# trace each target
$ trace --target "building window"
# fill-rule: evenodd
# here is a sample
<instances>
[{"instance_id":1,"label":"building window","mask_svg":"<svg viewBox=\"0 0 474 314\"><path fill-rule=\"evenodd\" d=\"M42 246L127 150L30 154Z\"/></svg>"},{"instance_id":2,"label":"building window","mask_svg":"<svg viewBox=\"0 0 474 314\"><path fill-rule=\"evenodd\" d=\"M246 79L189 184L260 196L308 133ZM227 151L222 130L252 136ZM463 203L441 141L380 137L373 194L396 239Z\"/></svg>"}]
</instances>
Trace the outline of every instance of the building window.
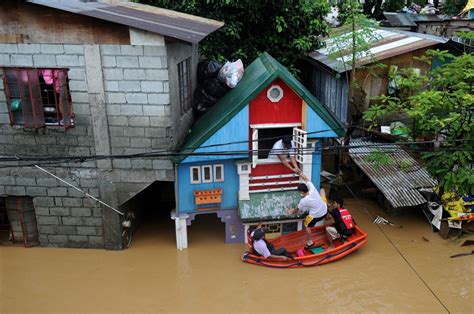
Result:
<instances>
[{"instance_id":1,"label":"building window","mask_svg":"<svg viewBox=\"0 0 474 314\"><path fill-rule=\"evenodd\" d=\"M212 181L212 166L208 165L209 166L202 166L202 170L203 174L202 175L202 183L211 183Z\"/></svg>"},{"instance_id":2,"label":"building window","mask_svg":"<svg viewBox=\"0 0 474 314\"><path fill-rule=\"evenodd\" d=\"M283 97L283 91L281 87L277 85L272 85L267 91L267 98L272 102L279 102Z\"/></svg>"},{"instance_id":3,"label":"building window","mask_svg":"<svg viewBox=\"0 0 474 314\"><path fill-rule=\"evenodd\" d=\"M12 240L14 242L23 242L25 247L35 246L40 244L38 231L37 227L35 210L32 197L11 197L9 196L5 198L5 207L11 232Z\"/></svg>"},{"instance_id":4,"label":"building window","mask_svg":"<svg viewBox=\"0 0 474 314\"><path fill-rule=\"evenodd\" d=\"M190 172L191 184L197 184L201 183L201 173L199 165L194 167L190 167Z\"/></svg>"},{"instance_id":5,"label":"building window","mask_svg":"<svg viewBox=\"0 0 474 314\"><path fill-rule=\"evenodd\" d=\"M220 182L224 182L224 164L215 164L217 165L212 165L194 166L190 167L190 183L193 184L207 183Z\"/></svg>"},{"instance_id":6,"label":"building window","mask_svg":"<svg viewBox=\"0 0 474 314\"><path fill-rule=\"evenodd\" d=\"M3 78L8 110L11 124L35 129L41 128L47 126L61 126L66 129L74 125L71 98L68 83L67 69L43 69L21 68L3 68Z\"/></svg>"},{"instance_id":7,"label":"building window","mask_svg":"<svg viewBox=\"0 0 474 314\"><path fill-rule=\"evenodd\" d=\"M214 165L214 182L223 182L224 180L224 166L221 164L217 165Z\"/></svg>"},{"instance_id":8,"label":"building window","mask_svg":"<svg viewBox=\"0 0 474 314\"><path fill-rule=\"evenodd\" d=\"M191 94L192 90L191 81L191 58L188 58L178 64L178 70L179 92L179 97L180 113L181 115L187 112L191 107Z\"/></svg>"}]
</instances>

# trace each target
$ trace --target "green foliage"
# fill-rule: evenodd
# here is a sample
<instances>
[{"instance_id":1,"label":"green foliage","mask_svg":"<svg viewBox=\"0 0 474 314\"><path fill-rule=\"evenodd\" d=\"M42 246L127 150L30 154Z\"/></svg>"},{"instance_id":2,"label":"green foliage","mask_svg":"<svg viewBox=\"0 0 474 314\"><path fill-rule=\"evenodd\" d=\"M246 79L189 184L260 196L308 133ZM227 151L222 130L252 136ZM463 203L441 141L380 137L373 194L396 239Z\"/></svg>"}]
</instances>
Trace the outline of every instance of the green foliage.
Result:
<instances>
[{"instance_id":1,"label":"green foliage","mask_svg":"<svg viewBox=\"0 0 474 314\"><path fill-rule=\"evenodd\" d=\"M442 66L437 67L425 75L421 75L409 70L404 72L401 82L403 91L396 97L383 95L378 97L379 103L364 113L364 119L370 122L372 128L385 116L396 113L406 115L411 122L407 124L415 139L439 141L439 147L430 147L421 154L430 173L436 177L444 190L457 189L459 193L474 193L474 187L473 183L474 171L472 164L474 160L474 152L473 148L474 138L474 53L465 53L459 56L455 56L446 51L433 50L428 52L424 60L436 58L445 62Z\"/></svg>"},{"instance_id":2,"label":"green foliage","mask_svg":"<svg viewBox=\"0 0 474 314\"><path fill-rule=\"evenodd\" d=\"M445 0L442 5L441 8L441 13L451 15L457 15L463 10L467 3L467 0Z\"/></svg>"},{"instance_id":3,"label":"green foliage","mask_svg":"<svg viewBox=\"0 0 474 314\"><path fill-rule=\"evenodd\" d=\"M276 1L264 0L259 1L247 0L232 1L225 0L142 0L140 2L225 22L225 26L213 33L200 43L200 53L205 57L222 61L241 58L246 66L264 51L268 52L291 71L296 74L298 61L309 52L320 47L318 36L327 34L327 25L323 18L329 11L329 6L326 0L280 0Z\"/></svg>"},{"instance_id":4,"label":"green foliage","mask_svg":"<svg viewBox=\"0 0 474 314\"><path fill-rule=\"evenodd\" d=\"M403 1L397 0L387 0L383 5L383 11L388 12L396 12L402 9L405 5Z\"/></svg>"},{"instance_id":5,"label":"green foliage","mask_svg":"<svg viewBox=\"0 0 474 314\"><path fill-rule=\"evenodd\" d=\"M393 165L395 162L394 158L390 155L383 151L379 150L375 150L370 154L366 157L366 160L374 164L376 168L380 168L382 166L386 166Z\"/></svg>"}]
</instances>

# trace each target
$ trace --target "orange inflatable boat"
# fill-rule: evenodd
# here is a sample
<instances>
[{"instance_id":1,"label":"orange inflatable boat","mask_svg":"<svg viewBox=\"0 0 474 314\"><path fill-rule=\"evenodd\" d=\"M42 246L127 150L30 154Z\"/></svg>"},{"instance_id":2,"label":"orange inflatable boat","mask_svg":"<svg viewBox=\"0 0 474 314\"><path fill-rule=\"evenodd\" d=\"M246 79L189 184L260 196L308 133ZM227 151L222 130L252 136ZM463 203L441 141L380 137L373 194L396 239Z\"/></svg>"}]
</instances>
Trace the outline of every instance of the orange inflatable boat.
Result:
<instances>
[{"instance_id":1,"label":"orange inflatable boat","mask_svg":"<svg viewBox=\"0 0 474 314\"><path fill-rule=\"evenodd\" d=\"M344 243L339 240L334 240L334 248L330 249L324 249L329 246L329 242L325 228L328 225L312 228L312 238L315 245L310 249L304 249L306 238L306 232L304 229L272 239L266 241L272 243L277 249L283 247L290 253L291 258L285 259L265 258L254 253L251 244L251 240L248 234L249 240L250 251L244 253L241 259L245 262L258 265L277 268L288 268L307 267L320 265L338 260L358 249L368 242L366 233L356 225L354 232L351 236L346 238ZM296 251L300 252L299 256Z\"/></svg>"}]
</instances>

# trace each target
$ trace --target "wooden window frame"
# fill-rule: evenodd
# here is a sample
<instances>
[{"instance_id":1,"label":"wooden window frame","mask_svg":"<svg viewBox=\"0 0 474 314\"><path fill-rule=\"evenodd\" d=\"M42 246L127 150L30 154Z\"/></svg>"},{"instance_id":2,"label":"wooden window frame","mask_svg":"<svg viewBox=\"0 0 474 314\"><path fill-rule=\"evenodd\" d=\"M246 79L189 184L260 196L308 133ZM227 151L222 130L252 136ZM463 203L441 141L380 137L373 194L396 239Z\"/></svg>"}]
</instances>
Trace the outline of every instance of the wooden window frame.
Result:
<instances>
[{"instance_id":1,"label":"wooden window frame","mask_svg":"<svg viewBox=\"0 0 474 314\"><path fill-rule=\"evenodd\" d=\"M193 184L200 184L201 182L201 167L199 166L192 166L188 169L190 169L190 183ZM194 180L193 171L195 169L197 169L198 179L196 180Z\"/></svg>"},{"instance_id":2,"label":"wooden window frame","mask_svg":"<svg viewBox=\"0 0 474 314\"><path fill-rule=\"evenodd\" d=\"M224 182L224 165L222 164L216 164L214 165L213 166L213 178L214 182ZM220 167L221 169L221 177L219 180L216 176L217 172L216 169Z\"/></svg>"},{"instance_id":3,"label":"wooden window frame","mask_svg":"<svg viewBox=\"0 0 474 314\"><path fill-rule=\"evenodd\" d=\"M213 181L213 166L211 165L204 165L200 168L202 169L201 180L202 183L212 183ZM209 179L206 179L206 175L205 174L206 169L209 169Z\"/></svg>"},{"instance_id":4,"label":"wooden window frame","mask_svg":"<svg viewBox=\"0 0 474 314\"><path fill-rule=\"evenodd\" d=\"M179 101L180 115L182 115L189 111L191 107L192 99L192 92L191 69L191 56L182 61L177 64L178 74L178 83Z\"/></svg>"},{"instance_id":5,"label":"wooden window frame","mask_svg":"<svg viewBox=\"0 0 474 314\"><path fill-rule=\"evenodd\" d=\"M68 82L67 69L61 68L35 68L13 67L2 67L3 80L8 112L11 125L25 128L38 129L48 126L58 126L67 129L74 126L72 104ZM45 87L40 82L39 77L44 76L43 71L51 71L52 84L47 84L52 86L54 94L54 108L57 122L53 123L46 121L45 108L53 108L50 106L45 106L42 90ZM13 98L19 100L21 105L21 117L24 121L19 121L19 117L12 110L12 102ZM13 96L11 88L16 85L19 95ZM55 92L57 87L60 92Z\"/></svg>"}]
</instances>

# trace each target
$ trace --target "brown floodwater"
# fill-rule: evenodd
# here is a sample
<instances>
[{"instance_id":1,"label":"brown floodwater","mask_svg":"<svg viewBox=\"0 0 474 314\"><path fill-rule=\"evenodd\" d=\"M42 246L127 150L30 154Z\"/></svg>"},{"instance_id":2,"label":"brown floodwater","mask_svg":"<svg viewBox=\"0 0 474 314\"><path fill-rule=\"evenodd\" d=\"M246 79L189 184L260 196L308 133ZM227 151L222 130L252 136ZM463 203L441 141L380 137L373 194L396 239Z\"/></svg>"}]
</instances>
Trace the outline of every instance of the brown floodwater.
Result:
<instances>
[{"instance_id":1,"label":"brown floodwater","mask_svg":"<svg viewBox=\"0 0 474 314\"><path fill-rule=\"evenodd\" d=\"M172 221L162 218L150 219L138 229L128 250L114 251L80 249L26 248L14 246L0 247L0 312L201 312L353 312L474 312L473 301L474 255L450 259L449 255L472 251L473 247L459 247L464 240L443 240L432 231L421 215L411 215L403 217L389 217L393 221L403 225L402 229L372 224L364 208L372 214L381 214L388 218L372 201L347 200L347 204L359 225L368 233L369 242L358 251L336 262L317 267L300 269L271 269L241 262L240 257L246 246L242 244L224 244L224 225L214 215L198 218L188 230L189 249L177 252L174 241L174 227Z\"/></svg>"}]
</instances>

